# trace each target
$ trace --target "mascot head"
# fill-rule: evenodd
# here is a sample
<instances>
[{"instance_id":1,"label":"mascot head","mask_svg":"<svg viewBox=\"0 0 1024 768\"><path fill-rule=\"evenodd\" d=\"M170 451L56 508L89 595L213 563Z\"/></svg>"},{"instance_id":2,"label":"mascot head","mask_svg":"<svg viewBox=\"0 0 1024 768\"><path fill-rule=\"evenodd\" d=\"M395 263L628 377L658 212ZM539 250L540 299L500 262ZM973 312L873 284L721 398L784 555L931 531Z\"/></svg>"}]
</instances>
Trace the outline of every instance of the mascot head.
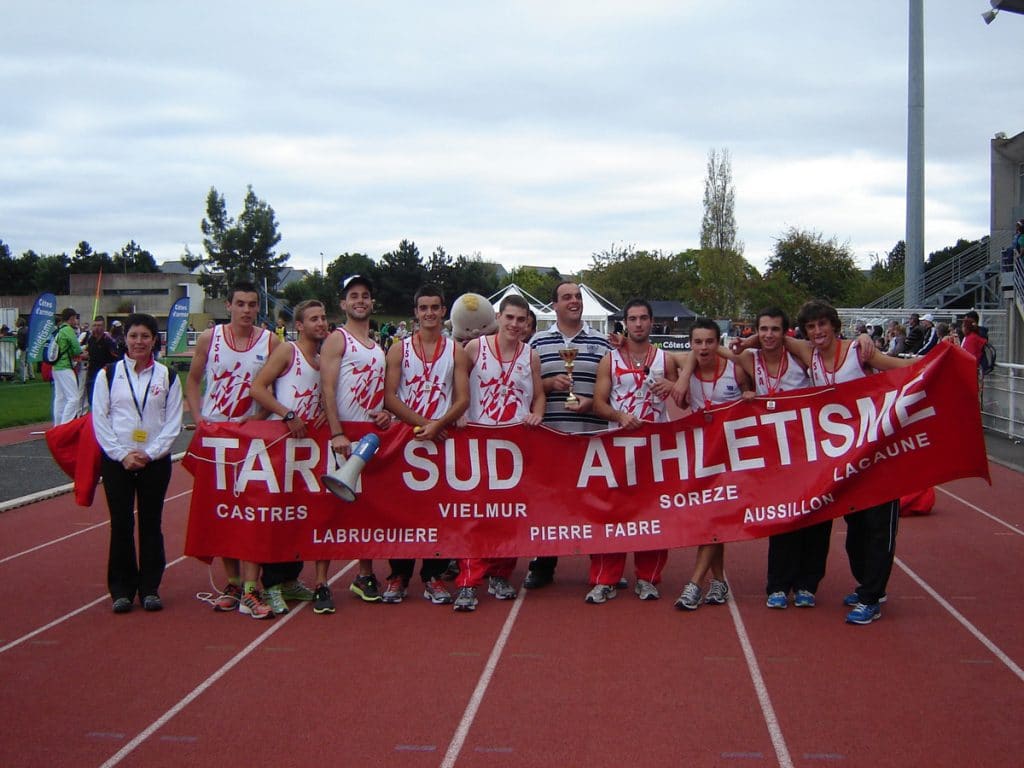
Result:
<instances>
[{"instance_id":1,"label":"mascot head","mask_svg":"<svg viewBox=\"0 0 1024 768\"><path fill-rule=\"evenodd\" d=\"M454 302L450 314L453 338L464 343L476 338L496 332L497 328L497 320L494 308L486 298L478 294L468 293L461 296Z\"/></svg>"}]
</instances>

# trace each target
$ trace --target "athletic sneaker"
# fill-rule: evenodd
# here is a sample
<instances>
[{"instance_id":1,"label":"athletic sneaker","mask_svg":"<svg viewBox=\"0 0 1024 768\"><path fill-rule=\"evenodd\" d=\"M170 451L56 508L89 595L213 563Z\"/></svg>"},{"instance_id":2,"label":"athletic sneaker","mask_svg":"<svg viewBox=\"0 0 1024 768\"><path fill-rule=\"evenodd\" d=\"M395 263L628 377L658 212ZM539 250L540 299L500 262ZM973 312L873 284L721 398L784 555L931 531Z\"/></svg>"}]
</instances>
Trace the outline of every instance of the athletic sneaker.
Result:
<instances>
[{"instance_id":1,"label":"athletic sneaker","mask_svg":"<svg viewBox=\"0 0 1024 768\"><path fill-rule=\"evenodd\" d=\"M500 600L508 600L515 599L517 594L515 589L505 578L494 576L488 578L488 592L496 598Z\"/></svg>"},{"instance_id":2,"label":"athletic sneaker","mask_svg":"<svg viewBox=\"0 0 1024 768\"><path fill-rule=\"evenodd\" d=\"M801 589L796 592L794 599L794 606L802 608L815 607L816 603L815 594L807 590Z\"/></svg>"},{"instance_id":3,"label":"athletic sneaker","mask_svg":"<svg viewBox=\"0 0 1024 768\"><path fill-rule=\"evenodd\" d=\"M651 582L643 579L638 579L634 587L634 592L640 600L655 600L660 599L660 593L656 586Z\"/></svg>"},{"instance_id":4,"label":"athletic sneaker","mask_svg":"<svg viewBox=\"0 0 1024 768\"><path fill-rule=\"evenodd\" d=\"M319 584L315 590L315 597L313 611L316 614L331 614L335 613L335 606L330 588L327 584Z\"/></svg>"},{"instance_id":5,"label":"athletic sneaker","mask_svg":"<svg viewBox=\"0 0 1024 768\"><path fill-rule=\"evenodd\" d=\"M692 582L688 582L685 586L680 596L675 603L676 608L688 610L692 611L697 609L701 603L702 593L700 587L696 584Z\"/></svg>"},{"instance_id":6,"label":"athletic sneaker","mask_svg":"<svg viewBox=\"0 0 1024 768\"><path fill-rule=\"evenodd\" d=\"M224 612L234 611L238 609L240 600L242 596L242 592L241 587L232 583L228 583L223 591L212 604L215 611Z\"/></svg>"},{"instance_id":7,"label":"athletic sneaker","mask_svg":"<svg viewBox=\"0 0 1024 768\"><path fill-rule=\"evenodd\" d=\"M118 614L131 612L133 607L132 600L126 597L119 597L113 601L112 608L113 612Z\"/></svg>"},{"instance_id":8,"label":"athletic sneaker","mask_svg":"<svg viewBox=\"0 0 1024 768\"><path fill-rule=\"evenodd\" d=\"M604 585L598 584L591 589L585 597L585 601L590 604L601 604L606 602L607 600L614 599L617 595L616 587L611 585Z\"/></svg>"},{"instance_id":9,"label":"athletic sneaker","mask_svg":"<svg viewBox=\"0 0 1024 768\"><path fill-rule=\"evenodd\" d=\"M720 605L725 604L729 593L729 588L726 582L714 579L711 579L710 585L704 603L711 605Z\"/></svg>"},{"instance_id":10,"label":"athletic sneaker","mask_svg":"<svg viewBox=\"0 0 1024 768\"><path fill-rule=\"evenodd\" d=\"M446 588L443 582L440 578L435 578L424 583L424 598L436 605L451 604L453 599L451 594Z\"/></svg>"},{"instance_id":11,"label":"athletic sneaker","mask_svg":"<svg viewBox=\"0 0 1024 768\"><path fill-rule=\"evenodd\" d=\"M243 614L259 620L273 618L275 614L271 607L266 603L262 599L259 592L254 590L245 593L239 602L238 607L238 611Z\"/></svg>"},{"instance_id":12,"label":"athletic sneaker","mask_svg":"<svg viewBox=\"0 0 1024 768\"><path fill-rule=\"evenodd\" d=\"M465 586L460 588L454 601L454 611L459 612L474 612L478 604L477 591L475 587Z\"/></svg>"},{"instance_id":13,"label":"athletic sneaker","mask_svg":"<svg viewBox=\"0 0 1024 768\"><path fill-rule=\"evenodd\" d=\"M311 602L315 600L315 592L301 581L297 579L293 581L286 582L280 585L281 593L284 599L288 601L298 601Z\"/></svg>"},{"instance_id":14,"label":"athletic sneaker","mask_svg":"<svg viewBox=\"0 0 1024 768\"><path fill-rule=\"evenodd\" d=\"M881 618L881 612L879 604L870 605L858 602L846 616L846 622L854 624L863 625L869 624Z\"/></svg>"},{"instance_id":15,"label":"athletic sneaker","mask_svg":"<svg viewBox=\"0 0 1024 768\"><path fill-rule=\"evenodd\" d=\"M860 603L860 595L855 591L843 597L843 605L845 606L852 607ZM882 595L878 601L879 604L887 602L887 595Z\"/></svg>"},{"instance_id":16,"label":"athletic sneaker","mask_svg":"<svg viewBox=\"0 0 1024 768\"><path fill-rule=\"evenodd\" d=\"M385 581L385 590L380 598L383 603L395 604L401 603L406 596L407 592L405 581L400 577Z\"/></svg>"},{"instance_id":17,"label":"athletic sneaker","mask_svg":"<svg viewBox=\"0 0 1024 768\"><path fill-rule=\"evenodd\" d=\"M143 601L143 610L150 612L162 611L163 607L162 601L156 593L144 596Z\"/></svg>"},{"instance_id":18,"label":"athletic sneaker","mask_svg":"<svg viewBox=\"0 0 1024 768\"><path fill-rule=\"evenodd\" d=\"M275 615L281 615L289 612L289 608L284 598L283 594L282 585L278 584L267 588L263 593L263 601L268 605Z\"/></svg>"},{"instance_id":19,"label":"athletic sneaker","mask_svg":"<svg viewBox=\"0 0 1024 768\"><path fill-rule=\"evenodd\" d=\"M784 609L788 607L788 601L787 594L782 591L775 591L769 595L766 602L766 606L769 608L778 609Z\"/></svg>"},{"instance_id":20,"label":"athletic sneaker","mask_svg":"<svg viewBox=\"0 0 1024 768\"><path fill-rule=\"evenodd\" d=\"M616 585L616 589L623 589L623 590L628 588L628 580L625 576L619 579Z\"/></svg>"},{"instance_id":21,"label":"athletic sneaker","mask_svg":"<svg viewBox=\"0 0 1024 768\"><path fill-rule=\"evenodd\" d=\"M381 596L376 578L373 574L359 574L349 587L350 591L357 595L362 600L368 602L378 602L382 600Z\"/></svg>"}]
</instances>

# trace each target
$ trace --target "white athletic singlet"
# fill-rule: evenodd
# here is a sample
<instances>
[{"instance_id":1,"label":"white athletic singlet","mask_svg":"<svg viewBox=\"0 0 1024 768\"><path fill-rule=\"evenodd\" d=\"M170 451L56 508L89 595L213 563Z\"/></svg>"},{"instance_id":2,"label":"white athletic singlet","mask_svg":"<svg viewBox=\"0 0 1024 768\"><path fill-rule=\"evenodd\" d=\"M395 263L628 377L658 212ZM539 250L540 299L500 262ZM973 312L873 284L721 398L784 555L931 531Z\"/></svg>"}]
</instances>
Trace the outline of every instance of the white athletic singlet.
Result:
<instances>
[{"instance_id":1,"label":"white athletic singlet","mask_svg":"<svg viewBox=\"0 0 1024 768\"><path fill-rule=\"evenodd\" d=\"M659 397L651 391L651 387L657 380L665 376L665 354L663 350L651 347L644 362L638 367L634 367L627 353L622 349L610 353L611 379L610 405L615 409L630 414L643 421L656 422L668 422L666 401Z\"/></svg>"},{"instance_id":2,"label":"white athletic singlet","mask_svg":"<svg viewBox=\"0 0 1024 768\"><path fill-rule=\"evenodd\" d=\"M292 347L292 362L289 368L280 375L274 385L276 399L290 411L294 411L297 417L305 421L314 421L322 412L320 393L321 383L319 368L310 364L294 342L286 342ZM269 415L269 419L282 419L277 413Z\"/></svg>"},{"instance_id":3,"label":"white athletic singlet","mask_svg":"<svg viewBox=\"0 0 1024 768\"><path fill-rule=\"evenodd\" d=\"M338 372L336 390L336 402L339 421L371 421L368 413L383 410L385 370L385 355L380 346L373 342L369 348L349 332L343 328L337 328L345 336L345 349Z\"/></svg>"},{"instance_id":4,"label":"white athletic singlet","mask_svg":"<svg viewBox=\"0 0 1024 768\"><path fill-rule=\"evenodd\" d=\"M783 370L780 377L772 376L764 364L761 350L752 349L754 364L754 381L756 393L760 395L772 395L778 392L783 392L806 388L810 385L809 377L801 364L787 351L783 350L782 366Z\"/></svg>"},{"instance_id":5,"label":"white athletic singlet","mask_svg":"<svg viewBox=\"0 0 1024 768\"><path fill-rule=\"evenodd\" d=\"M706 408L706 399L710 399L710 405L724 404L737 400L743 395L736 379L734 362L727 360L722 374L714 382L701 380L696 372L692 375L689 390L691 409L695 411Z\"/></svg>"},{"instance_id":6,"label":"white athletic singlet","mask_svg":"<svg viewBox=\"0 0 1024 768\"><path fill-rule=\"evenodd\" d=\"M812 384L816 386L828 385L856 380L862 378L866 375L860 361L860 348L858 342L852 342L845 352L845 357L838 369L831 373L826 371L822 357L817 349L813 351L811 368L809 372ZM837 339L836 344L842 343Z\"/></svg>"},{"instance_id":7,"label":"white athletic singlet","mask_svg":"<svg viewBox=\"0 0 1024 768\"><path fill-rule=\"evenodd\" d=\"M529 415L534 395L531 347L519 342L514 360L501 363L489 344L492 339L497 345L497 336L481 337L477 357L469 375L470 401L466 419L471 423L492 425L520 423Z\"/></svg>"},{"instance_id":8,"label":"white athletic singlet","mask_svg":"<svg viewBox=\"0 0 1024 768\"><path fill-rule=\"evenodd\" d=\"M239 420L256 412L259 407L252 398L250 389L256 375L268 359L272 334L264 329L253 328L252 345L246 350L236 350L228 344L223 331L229 326L221 324L213 327L205 372L205 388L201 408L201 415L204 420L216 422Z\"/></svg>"},{"instance_id":9,"label":"white athletic singlet","mask_svg":"<svg viewBox=\"0 0 1024 768\"><path fill-rule=\"evenodd\" d=\"M454 342L451 338L440 336L437 343L428 344L422 352L434 362L424 362L414 347L419 345L419 336L402 339L402 357L401 372L397 393L398 398L412 410L428 419L440 418L447 410L451 399L454 374Z\"/></svg>"}]
</instances>

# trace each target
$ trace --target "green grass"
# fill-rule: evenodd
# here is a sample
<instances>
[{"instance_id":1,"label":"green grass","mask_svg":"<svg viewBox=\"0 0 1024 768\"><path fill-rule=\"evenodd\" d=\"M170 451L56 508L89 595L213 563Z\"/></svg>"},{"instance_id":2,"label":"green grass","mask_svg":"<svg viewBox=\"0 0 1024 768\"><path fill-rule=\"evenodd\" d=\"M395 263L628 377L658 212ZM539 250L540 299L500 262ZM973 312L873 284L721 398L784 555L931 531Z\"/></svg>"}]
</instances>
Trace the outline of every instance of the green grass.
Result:
<instances>
[{"instance_id":1,"label":"green grass","mask_svg":"<svg viewBox=\"0 0 1024 768\"><path fill-rule=\"evenodd\" d=\"M24 384L4 381L0 383L0 428L51 421L52 417L52 384L38 380Z\"/></svg>"}]
</instances>

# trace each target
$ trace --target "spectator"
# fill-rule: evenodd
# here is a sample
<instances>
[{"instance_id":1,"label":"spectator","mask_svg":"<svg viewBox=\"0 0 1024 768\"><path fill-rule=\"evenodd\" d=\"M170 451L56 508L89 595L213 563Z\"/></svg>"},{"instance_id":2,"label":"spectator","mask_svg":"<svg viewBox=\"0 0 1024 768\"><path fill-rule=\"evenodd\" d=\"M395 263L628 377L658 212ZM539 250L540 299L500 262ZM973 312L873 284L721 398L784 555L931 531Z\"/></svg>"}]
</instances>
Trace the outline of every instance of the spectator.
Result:
<instances>
[{"instance_id":1,"label":"spectator","mask_svg":"<svg viewBox=\"0 0 1024 768\"><path fill-rule=\"evenodd\" d=\"M933 314L929 313L920 318L923 330L923 342L916 354L921 355L926 355L938 342L938 337L937 332L934 326L935 321Z\"/></svg>"},{"instance_id":2,"label":"spectator","mask_svg":"<svg viewBox=\"0 0 1024 768\"><path fill-rule=\"evenodd\" d=\"M86 391L88 402L91 408L93 397L93 388L99 371L107 365L121 358L117 353L117 343L106 330L106 324L104 316L96 316L91 326L90 334L86 341L86 348L88 356L86 375Z\"/></svg>"},{"instance_id":3,"label":"spectator","mask_svg":"<svg viewBox=\"0 0 1024 768\"><path fill-rule=\"evenodd\" d=\"M53 364L54 397L53 402L53 420L55 426L69 422L78 415L79 405L79 393L77 380L74 368L75 364L82 355L77 333L78 314L73 308L67 307L61 313L57 332L58 358Z\"/></svg>"},{"instance_id":4,"label":"spectator","mask_svg":"<svg viewBox=\"0 0 1024 768\"><path fill-rule=\"evenodd\" d=\"M912 313L907 324L906 333L905 352L909 354L916 354L924 342L924 333L920 323L920 319L918 313Z\"/></svg>"},{"instance_id":5,"label":"spectator","mask_svg":"<svg viewBox=\"0 0 1024 768\"><path fill-rule=\"evenodd\" d=\"M29 331L28 322L23 318L19 318L16 325L17 329L16 336L16 345L18 357L18 364L21 376L22 383L26 382L30 379L34 379L34 365L29 362L28 357L28 347Z\"/></svg>"}]
</instances>

